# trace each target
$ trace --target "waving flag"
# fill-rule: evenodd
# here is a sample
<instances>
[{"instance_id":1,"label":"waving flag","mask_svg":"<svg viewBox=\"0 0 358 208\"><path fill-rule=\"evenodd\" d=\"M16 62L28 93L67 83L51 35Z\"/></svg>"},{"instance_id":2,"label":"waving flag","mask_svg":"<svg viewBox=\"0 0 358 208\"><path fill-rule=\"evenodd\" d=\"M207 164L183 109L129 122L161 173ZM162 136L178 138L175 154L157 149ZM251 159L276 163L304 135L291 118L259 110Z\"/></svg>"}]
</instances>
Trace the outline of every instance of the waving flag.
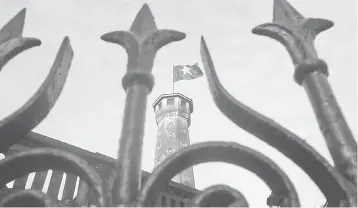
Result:
<instances>
[{"instance_id":1,"label":"waving flag","mask_svg":"<svg viewBox=\"0 0 358 208\"><path fill-rule=\"evenodd\" d=\"M173 82L176 82L182 80L189 80L196 79L204 75L202 71L198 65L198 63L193 64L195 65L179 65L173 66Z\"/></svg>"}]
</instances>

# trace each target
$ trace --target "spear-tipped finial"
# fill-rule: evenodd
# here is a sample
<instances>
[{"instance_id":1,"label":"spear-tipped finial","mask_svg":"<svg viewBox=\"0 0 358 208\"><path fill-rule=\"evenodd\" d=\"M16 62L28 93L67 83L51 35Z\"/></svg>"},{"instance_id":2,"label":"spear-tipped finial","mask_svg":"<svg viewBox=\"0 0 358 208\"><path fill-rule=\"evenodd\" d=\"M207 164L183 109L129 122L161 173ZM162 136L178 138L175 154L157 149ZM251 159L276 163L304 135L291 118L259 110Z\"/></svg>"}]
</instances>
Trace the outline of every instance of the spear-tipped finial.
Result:
<instances>
[{"instance_id":1,"label":"spear-tipped finial","mask_svg":"<svg viewBox=\"0 0 358 208\"><path fill-rule=\"evenodd\" d=\"M143 37L151 35L151 33L155 32L157 29L157 28L154 17L147 3L145 3L137 14L131 26L130 31L139 36Z\"/></svg>"},{"instance_id":2,"label":"spear-tipped finial","mask_svg":"<svg viewBox=\"0 0 358 208\"><path fill-rule=\"evenodd\" d=\"M114 203L120 206L132 206L137 196L141 180L140 176L141 174L141 158L138 154L142 149L145 115L147 100L147 96L151 91L154 85L154 78L151 72L153 67L155 57L158 50L165 45L175 41L179 41L185 38L185 34L172 30L158 30L152 13L148 5L144 4L136 16L133 23L128 31L119 31L111 32L101 36L101 39L105 41L118 44L125 48L128 56L127 67L127 72L122 80L122 85L127 93L124 118L123 119L122 133L118 153L118 163L119 168L116 169L116 175L120 175L113 184L112 195Z\"/></svg>"},{"instance_id":3,"label":"spear-tipped finial","mask_svg":"<svg viewBox=\"0 0 358 208\"><path fill-rule=\"evenodd\" d=\"M285 0L274 0L274 13L273 22L260 25L254 28L252 32L256 34L270 37L277 40L284 45L290 55L295 67L295 71L294 75L296 83L303 85L308 94L319 124L321 130L325 138L335 164L340 173L356 187L357 181L357 144L346 122L329 84L327 80L328 72L328 68L326 64L323 60L319 59L314 44L314 39L319 33L333 27L333 22L328 20L315 18L305 18Z\"/></svg>"},{"instance_id":4,"label":"spear-tipped finial","mask_svg":"<svg viewBox=\"0 0 358 208\"><path fill-rule=\"evenodd\" d=\"M136 16L131 26L129 31L117 31L108 33L101 36L102 40L113 43L117 43L127 50L128 58L127 68L129 73L123 80L123 87L129 86L128 80L135 81L128 78L129 74L135 75L140 71L144 73L150 73L152 69L155 56L158 50L165 45L175 41L179 41L185 38L185 34L174 30L158 30L155 21L154 17L148 5L149 4L144 4ZM145 78L148 82L149 89L151 90L153 81L148 81L153 78Z\"/></svg>"},{"instance_id":5,"label":"spear-tipped finial","mask_svg":"<svg viewBox=\"0 0 358 208\"><path fill-rule=\"evenodd\" d=\"M274 6L273 21L276 22L281 22L279 21L287 22L291 21L294 22L297 20L304 20L304 17L290 4L285 0L274 0Z\"/></svg>"},{"instance_id":6,"label":"spear-tipped finial","mask_svg":"<svg viewBox=\"0 0 358 208\"><path fill-rule=\"evenodd\" d=\"M295 66L300 65L311 64L320 65L320 70L328 75L327 68L323 61L319 60L314 45L314 39L319 33L328 29L333 26L333 22L328 20L316 18L306 18L302 15L291 5L285 0L274 0L274 7L273 22L259 25L255 27L252 31L254 34L266 36L273 38L282 43L287 49ZM296 72L295 77L296 81L300 84L303 82L302 73Z\"/></svg>"},{"instance_id":7,"label":"spear-tipped finial","mask_svg":"<svg viewBox=\"0 0 358 208\"><path fill-rule=\"evenodd\" d=\"M9 40L13 38L20 37L22 36L23 28L24 28L24 24L26 13L26 7L19 12L4 26L0 29L0 45Z\"/></svg>"}]
</instances>

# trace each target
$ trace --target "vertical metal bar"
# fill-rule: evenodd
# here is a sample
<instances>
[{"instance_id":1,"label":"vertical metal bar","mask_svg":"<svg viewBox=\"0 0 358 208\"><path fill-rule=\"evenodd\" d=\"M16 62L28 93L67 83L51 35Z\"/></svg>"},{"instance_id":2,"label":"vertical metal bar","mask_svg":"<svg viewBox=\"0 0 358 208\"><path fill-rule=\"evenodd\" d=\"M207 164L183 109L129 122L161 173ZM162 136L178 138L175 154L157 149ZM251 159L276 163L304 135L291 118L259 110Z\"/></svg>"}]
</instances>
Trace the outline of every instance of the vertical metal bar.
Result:
<instances>
[{"instance_id":1,"label":"vertical metal bar","mask_svg":"<svg viewBox=\"0 0 358 208\"><path fill-rule=\"evenodd\" d=\"M47 193L50 197L54 199L58 199L59 192L62 180L64 173L64 172L57 171L53 170L52 175L50 180L48 189Z\"/></svg>"},{"instance_id":2,"label":"vertical metal bar","mask_svg":"<svg viewBox=\"0 0 358 208\"><path fill-rule=\"evenodd\" d=\"M77 176L72 174L73 173L66 173L66 179L64 188L61 201L64 202L67 200L72 200L74 195L75 188L76 186Z\"/></svg>"},{"instance_id":3,"label":"vertical metal bar","mask_svg":"<svg viewBox=\"0 0 358 208\"><path fill-rule=\"evenodd\" d=\"M117 175L120 175L119 181L119 199L124 202L129 202L134 200L140 187L141 177L141 157L142 147L144 132L147 98L149 91L147 86L140 84L133 84L127 91L127 95L125 105L123 124L121 136L119 144L118 161Z\"/></svg>"},{"instance_id":4,"label":"vertical metal bar","mask_svg":"<svg viewBox=\"0 0 358 208\"><path fill-rule=\"evenodd\" d=\"M112 165L104 164L92 164L90 165L94 166L97 172L98 173L99 173L102 179L104 190L109 190L105 193L106 195L107 201L112 201L112 194L113 193L109 192L111 186L111 182L110 182L113 176L113 172L114 168ZM89 191L89 196L94 199L94 196L92 191Z\"/></svg>"},{"instance_id":5,"label":"vertical metal bar","mask_svg":"<svg viewBox=\"0 0 358 208\"><path fill-rule=\"evenodd\" d=\"M48 173L48 171L43 171L39 172L36 172L35 175L31 188L32 189L43 191L42 190L45 183L46 177Z\"/></svg>"},{"instance_id":6,"label":"vertical metal bar","mask_svg":"<svg viewBox=\"0 0 358 208\"><path fill-rule=\"evenodd\" d=\"M327 145L332 155L332 157L336 166L341 172L347 178L356 185L357 181L357 144L339 106L331 88L325 75L318 71L310 74L304 79L303 84L304 87L312 104L314 110L321 130L326 140Z\"/></svg>"},{"instance_id":7,"label":"vertical metal bar","mask_svg":"<svg viewBox=\"0 0 358 208\"><path fill-rule=\"evenodd\" d=\"M77 194L75 198L76 205L79 206L84 206L88 205L88 204L90 193L92 193L89 189L87 182L81 179L80 178Z\"/></svg>"},{"instance_id":8,"label":"vertical metal bar","mask_svg":"<svg viewBox=\"0 0 358 208\"><path fill-rule=\"evenodd\" d=\"M151 73L153 66L156 53L161 47L172 42L181 40L185 38L185 34L171 30L158 30L155 23L154 18L148 5L145 3L136 16L129 31L120 31L108 33L100 37L105 41L119 44L126 49L128 55L127 72L122 81L122 84L127 94L125 104L122 132L119 143L119 147L116 174L117 178L114 182L113 193L113 201L121 206L133 206L140 188L141 178L141 158L147 100L147 96L151 91L154 85L154 78Z\"/></svg>"},{"instance_id":9,"label":"vertical metal bar","mask_svg":"<svg viewBox=\"0 0 358 208\"><path fill-rule=\"evenodd\" d=\"M278 41L283 44L290 55L295 68L295 80L299 85L303 85L308 95L316 115L322 134L323 134L337 169L347 180L356 186L357 176L357 145L334 96L331 88L327 80L328 72L328 67L326 63L318 57L314 44L315 37L320 33L330 28L334 25L332 21L318 18L306 18L299 13L296 9L285 0L274 0L274 5L273 22L260 25L253 29L253 33L270 37Z\"/></svg>"}]
</instances>

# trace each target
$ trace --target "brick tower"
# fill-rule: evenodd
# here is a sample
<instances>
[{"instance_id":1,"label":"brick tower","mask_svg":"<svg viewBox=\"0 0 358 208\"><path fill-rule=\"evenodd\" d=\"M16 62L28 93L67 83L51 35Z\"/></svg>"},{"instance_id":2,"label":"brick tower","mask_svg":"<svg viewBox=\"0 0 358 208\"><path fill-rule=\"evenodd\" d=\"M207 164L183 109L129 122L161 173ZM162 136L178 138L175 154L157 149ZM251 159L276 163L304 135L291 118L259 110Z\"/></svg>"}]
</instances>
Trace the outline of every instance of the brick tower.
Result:
<instances>
[{"instance_id":1,"label":"brick tower","mask_svg":"<svg viewBox=\"0 0 358 208\"><path fill-rule=\"evenodd\" d=\"M188 128L190 126L191 120L190 115L193 111L193 103L191 99L179 93L175 93L171 94L163 94L153 103L153 107L156 115L156 120L158 128L157 141L155 156L155 166L159 165L167 156L171 154L180 149L190 145L189 133ZM193 168L192 167L187 169L175 176L172 180L185 185L195 188Z\"/></svg>"}]
</instances>

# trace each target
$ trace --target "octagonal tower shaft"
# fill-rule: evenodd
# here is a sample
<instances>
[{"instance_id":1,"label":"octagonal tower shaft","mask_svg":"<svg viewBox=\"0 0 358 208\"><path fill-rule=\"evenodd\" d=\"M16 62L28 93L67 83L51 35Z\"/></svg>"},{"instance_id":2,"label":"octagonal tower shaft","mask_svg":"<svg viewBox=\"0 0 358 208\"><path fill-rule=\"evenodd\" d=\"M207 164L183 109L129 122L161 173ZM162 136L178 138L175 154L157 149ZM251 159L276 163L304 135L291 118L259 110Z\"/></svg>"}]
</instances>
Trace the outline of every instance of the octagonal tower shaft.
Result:
<instances>
[{"instance_id":1,"label":"octagonal tower shaft","mask_svg":"<svg viewBox=\"0 0 358 208\"><path fill-rule=\"evenodd\" d=\"M193 111L193 103L191 99L179 93L175 93L171 94L163 94L153 103L153 107L156 115L156 120L158 128L156 149L155 156L155 167L159 165L162 161L170 155L179 150L189 145L190 145L189 133L188 129L191 123L190 115ZM171 180L195 188L194 175L192 166L177 175Z\"/></svg>"}]
</instances>

